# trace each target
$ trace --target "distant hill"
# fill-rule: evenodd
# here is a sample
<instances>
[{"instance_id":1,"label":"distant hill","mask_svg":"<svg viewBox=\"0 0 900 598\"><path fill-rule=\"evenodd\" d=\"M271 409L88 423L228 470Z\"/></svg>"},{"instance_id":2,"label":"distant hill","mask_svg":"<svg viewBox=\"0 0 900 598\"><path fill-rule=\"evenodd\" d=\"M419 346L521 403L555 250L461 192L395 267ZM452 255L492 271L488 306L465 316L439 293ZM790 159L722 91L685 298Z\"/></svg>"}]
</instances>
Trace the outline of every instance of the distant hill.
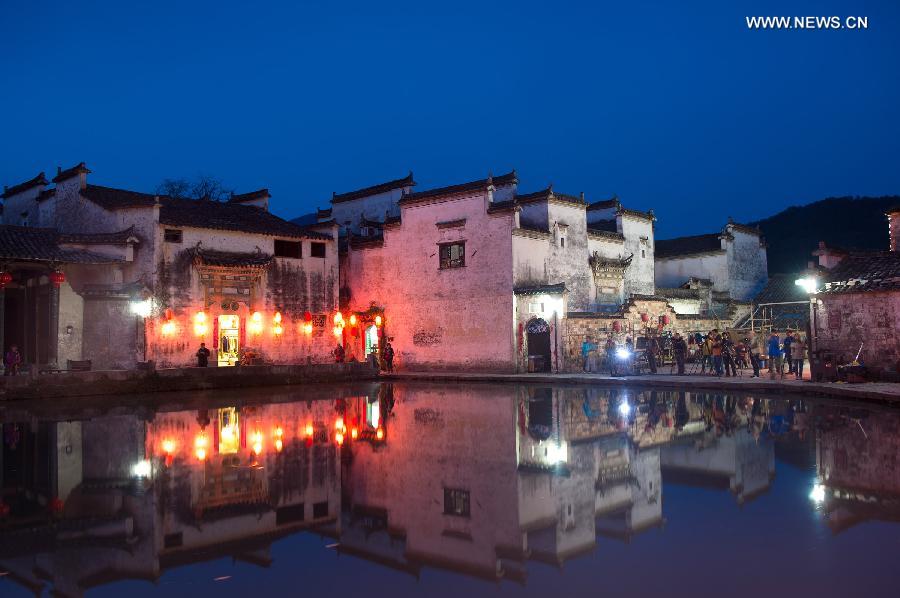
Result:
<instances>
[{"instance_id":1,"label":"distant hill","mask_svg":"<svg viewBox=\"0 0 900 598\"><path fill-rule=\"evenodd\" d=\"M900 196L879 197L849 197L829 198L806 205L791 207L770 217L750 224L761 228L768 244L768 268L770 274L796 272L806 267L807 262L814 259L810 254L818 245L818 241L825 241L827 245L848 249L871 250L884 250L889 248L888 224L885 214L888 208L900 204Z\"/></svg>"}]
</instances>

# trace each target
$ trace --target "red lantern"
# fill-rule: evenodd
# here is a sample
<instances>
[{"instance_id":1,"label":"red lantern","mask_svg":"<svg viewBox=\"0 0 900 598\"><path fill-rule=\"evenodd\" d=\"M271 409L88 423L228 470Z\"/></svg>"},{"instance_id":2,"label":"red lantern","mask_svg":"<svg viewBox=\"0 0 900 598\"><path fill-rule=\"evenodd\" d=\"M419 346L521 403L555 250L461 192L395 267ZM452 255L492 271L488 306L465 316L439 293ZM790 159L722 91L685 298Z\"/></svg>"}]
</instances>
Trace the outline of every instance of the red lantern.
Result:
<instances>
[{"instance_id":1,"label":"red lantern","mask_svg":"<svg viewBox=\"0 0 900 598\"><path fill-rule=\"evenodd\" d=\"M62 500L57 497L51 500L49 505L49 509L53 514L57 515L62 513L64 508L64 504Z\"/></svg>"},{"instance_id":2,"label":"red lantern","mask_svg":"<svg viewBox=\"0 0 900 598\"><path fill-rule=\"evenodd\" d=\"M641 316L641 321L645 323L648 322L649 318L649 314L645 313L642 313Z\"/></svg>"},{"instance_id":3,"label":"red lantern","mask_svg":"<svg viewBox=\"0 0 900 598\"><path fill-rule=\"evenodd\" d=\"M613 324L613 328L614 332L619 333L621 330L621 324L619 321L615 321Z\"/></svg>"},{"instance_id":4,"label":"red lantern","mask_svg":"<svg viewBox=\"0 0 900 598\"><path fill-rule=\"evenodd\" d=\"M172 320L173 318L173 313L172 309L168 308L165 311L164 316L165 314L165 320Z\"/></svg>"},{"instance_id":5,"label":"red lantern","mask_svg":"<svg viewBox=\"0 0 900 598\"><path fill-rule=\"evenodd\" d=\"M4 288L4 287L12 282L13 278L11 273L5 271L0 273L0 288Z\"/></svg>"},{"instance_id":6,"label":"red lantern","mask_svg":"<svg viewBox=\"0 0 900 598\"><path fill-rule=\"evenodd\" d=\"M662 323L664 326L669 324L670 323L670 319L668 314L664 314L662 317Z\"/></svg>"},{"instance_id":7,"label":"red lantern","mask_svg":"<svg viewBox=\"0 0 900 598\"><path fill-rule=\"evenodd\" d=\"M304 320L307 322L311 322L312 320L312 316L311 312L307 311L305 311L304 316Z\"/></svg>"},{"instance_id":8,"label":"red lantern","mask_svg":"<svg viewBox=\"0 0 900 598\"><path fill-rule=\"evenodd\" d=\"M353 337L358 337L359 335L359 331L358 327L354 326L351 329L351 333Z\"/></svg>"},{"instance_id":9,"label":"red lantern","mask_svg":"<svg viewBox=\"0 0 900 598\"><path fill-rule=\"evenodd\" d=\"M58 287L66 281L66 277L64 273L58 270L53 272L49 276L50 280Z\"/></svg>"}]
</instances>

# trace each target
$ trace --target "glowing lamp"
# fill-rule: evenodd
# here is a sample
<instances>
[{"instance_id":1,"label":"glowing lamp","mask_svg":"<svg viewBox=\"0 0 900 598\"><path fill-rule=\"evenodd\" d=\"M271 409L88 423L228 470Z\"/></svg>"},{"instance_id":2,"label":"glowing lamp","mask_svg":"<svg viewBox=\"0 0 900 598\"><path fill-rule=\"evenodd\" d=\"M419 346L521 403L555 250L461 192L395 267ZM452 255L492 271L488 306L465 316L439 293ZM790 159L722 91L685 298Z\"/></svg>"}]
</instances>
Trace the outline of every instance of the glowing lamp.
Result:
<instances>
[{"instance_id":1,"label":"glowing lamp","mask_svg":"<svg viewBox=\"0 0 900 598\"><path fill-rule=\"evenodd\" d=\"M344 441L344 434L341 432L336 432L335 435L335 440L338 445L343 445Z\"/></svg>"},{"instance_id":2,"label":"glowing lamp","mask_svg":"<svg viewBox=\"0 0 900 598\"><path fill-rule=\"evenodd\" d=\"M623 402L619 404L618 409L619 414L623 417L628 417L631 411L631 406L627 401L623 401Z\"/></svg>"},{"instance_id":3,"label":"glowing lamp","mask_svg":"<svg viewBox=\"0 0 900 598\"><path fill-rule=\"evenodd\" d=\"M340 325L343 321L343 317L341 312L336 312L334 316L333 321L335 325Z\"/></svg>"},{"instance_id":4,"label":"glowing lamp","mask_svg":"<svg viewBox=\"0 0 900 598\"><path fill-rule=\"evenodd\" d=\"M278 324L282 322L282 315L280 311L276 311L273 317L273 323Z\"/></svg>"},{"instance_id":5,"label":"glowing lamp","mask_svg":"<svg viewBox=\"0 0 900 598\"><path fill-rule=\"evenodd\" d=\"M358 437L359 432L358 428L354 427L351 430L351 439L357 439Z\"/></svg>"},{"instance_id":6,"label":"glowing lamp","mask_svg":"<svg viewBox=\"0 0 900 598\"><path fill-rule=\"evenodd\" d=\"M796 285L801 287L808 294L813 294L816 292L818 280L814 277L810 276L799 279L798 278L795 282Z\"/></svg>"},{"instance_id":7,"label":"glowing lamp","mask_svg":"<svg viewBox=\"0 0 900 598\"><path fill-rule=\"evenodd\" d=\"M375 435L376 439L380 441L384 439L385 433L383 428L379 426L376 430Z\"/></svg>"},{"instance_id":8,"label":"glowing lamp","mask_svg":"<svg viewBox=\"0 0 900 598\"><path fill-rule=\"evenodd\" d=\"M150 477L151 471L151 463L147 460L142 460L135 463L132 468L132 473L134 477L141 478L146 478Z\"/></svg>"},{"instance_id":9,"label":"glowing lamp","mask_svg":"<svg viewBox=\"0 0 900 598\"><path fill-rule=\"evenodd\" d=\"M284 433L283 428L279 426L280 427L276 427L274 433L275 437L283 437Z\"/></svg>"},{"instance_id":10,"label":"glowing lamp","mask_svg":"<svg viewBox=\"0 0 900 598\"><path fill-rule=\"evenodd\" d=\"M351 326L355 326L357 323L357 317L355 314L351 314L349 318L349 322Z\"/></svg>"},{"instance_id":11,"label":"glowing lamp","mask_svg":"<svg viewBox=\"0 0 900 598\"><path fill-rule=\"evenodd\" d=\"M375 317L375 325L380 327L382 325L383 321L381 316L379 315Z\"/></svg>"},{"instance_id":12,"label":"glowing lamp","mask_svg":"<svg viewBox=\"0 0 900 598\"><path fill-rule=\"evenodd\" d=\"M334 335L338 337L340 337L341 336L343 332L343 328L340 326L334 326L333 331Z\"/></svg>"},{"instance_id":13,"label":"glowing lamp","mask_svg":"<svg viewBox=\"0 0 900 598\"><path fill-rule=\"evenodd\" d=\"M196 436L194 443L194 447L195 449L194 453L197 459L201 461L205 460L207 456L208 438L203 434Z\"/></svg>"},{"instance_id":14,"label":"glowing lamp","mask_svg":"<svg viewBox=\"0 0 900 598\"><path fill-rule=\"evenodd\" d=\"M152 303L150 299L146 299L141 301L135 301L131 302L131 309L132 313L138 316L143 317L147 317L151 315L152 309Z\"/></svg>"},{"instance_id":15,"label":"glowing lamp","mask_svg":"<svg viewBox=\"0 0 900 598\"><path fill-rule=\"evenodd\" d=\"M262 314L258 311L251 314L251 320L249 325L249 329L252 334L257 335L261 333L263 328L262 319Z\"/></svg>"},{"instance_id":16,"label":"glowing lamp","mask_svg":"<svg viewBox=\"0 0 900 598\"><path fill-rule=\"evenodd\" d=\"M342 430L345 428L344 423L344 421L342 417L338 417L335 422L335 429L338 430Z\"/></svg>"},{"instance_id":17,"label":"glowing lamp","mask_svg":"<svg viewBox=\"0 0 900 598\"><path fill-rule=\"evenodd\" d=\"M283 332L283 328L280 324L276 324L273 328L273 333L277 336L281 335Z\"/></svg>"},{"instance_id":18,"label":"glowing lamp","mask_svg":"<svg viewBox=\"0 0 900 598\"><path fill-rule=\"evenodd\" d=\"M66 277L64 273L58 270L50 273L49 278L54 285L59 286L65 282L66 282Z\"/></svg>"},{"instance_id":19,"label":"glowing lamp","mask_svg":"<svg viewBox=\"0 0 900 598\"><path fill-rule=\"evenodd\" d=\"M2 271L4 272L0 272L0 288L4 287L12 282L13 278L11 273L6 271Z\"/></svg>"},{"instance_id":20,"label":"glowing lamp","mask_svg":"<svg viewBox=\"0 0 900 598\"><path fill-rule=\"evenodd\" d=\"M262 451L262 435L259 431L253 432L252 439L253 442L252 447L254 454L259 455Z\"/></svg>"},{"instance_id":21,"label":"glowing lamp","mask_svg":"<svg viewBox=\"0 0 900 598\"><path fill-rule=\"evenodd\" d=\"M313 329L313 328L312 324L307 322L307 323L303 325L303 331L308 335L312 333Z\"/></svg>"},{"instance_id":22,"label":"glowing lamp","mask_svg":"<svg viewBox=\"0 0 900 598\"><path fill-rule=\"evenodd\" d=\"M312 437L314 433L314 428L312 423L307 423L304 430L307 437Z\"/></svg>"},{"instance_id":23,"label":"glowing lamp","mask_svg":"<svg viewBox=\"0 0 900 598\"><path fill-rule=\"evenodd\" d=\"M824 485L820 484L815 484L812 489L809 496L810 500L817 504L820 504L824 502L826 498L826 489Z\"/></svg>"},{"instance_id":24,"label":"glowing lamp","mask_svg":"<svg viewBox=\"0 0 900 598\"><path fill-rule=\"evenodd\" d=\"M176 326L173 320L168 320L162 324L161 329L163 336L172 336L176 331Z\"/></svg>"},{"instance_id":25,"label":"glowing lamp","mask_svg":"<svg viewBox=\"0 0 900 598\"><path fill-rule=\"evenodd\" d=\"M162 449L165 454L170 455L175 452L176 445L174 440L170 439L165 439L162 443Z\"/></svg>"},{"instance_id":26,"label":"glowing lamp","mask_svg":"<svg viewBox=\"0 0 900 598\"><path fill-rule=\"evenodd\" d=\"M207 317L204 311L200 311L195 314L194 319L194 332L196 336L201 337L205 336L208 330L207 321Z\"/></svg>"},{"instance_id":27,"label":"glowing lamp","mask_svg":"<svg viewBox=\"0 0 900 598\"><path fill-rule=\"evenodd\" d=\"M283 440L280 438L276 438L274 444L275 450L280 453L283 449Z\"/></svg>"}]
</instances>

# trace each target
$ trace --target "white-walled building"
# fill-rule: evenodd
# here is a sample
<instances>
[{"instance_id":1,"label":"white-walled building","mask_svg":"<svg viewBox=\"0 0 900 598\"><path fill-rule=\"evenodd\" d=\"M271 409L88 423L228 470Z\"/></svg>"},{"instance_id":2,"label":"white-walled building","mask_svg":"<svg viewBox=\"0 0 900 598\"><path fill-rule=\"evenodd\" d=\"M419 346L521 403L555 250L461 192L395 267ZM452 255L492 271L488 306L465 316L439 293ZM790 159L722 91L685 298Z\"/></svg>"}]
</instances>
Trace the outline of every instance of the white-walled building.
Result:
<instances>
[{"instance_id":1,"label":"white-walled building","mask_svg":"<svg viewBox=\"0 0 900 598\"><path fill-rule=\"evenodd\" d=\"M764 287L768 278L767 267L766 245L759 230L729 221L721 232L663 240L657 241L655 257L655 283L661 289L699 288L695 281L709 281L714 300L725 302L732 301L749 301Z\"/></svg>"},{"instance_id":2,"label":"white-walled building","mask_svg":"<svg viewBox=\"0 0 900 598\"><path fill-rule=\"evenodd\" d=\"M28 362L37 366L66 365L66 360L91 360L94 368L132 368L136 362L151 361L162 367L196 365L195 354L201 341L211 350L210 365L232 365L243 357L285 364L327 360L335 342L329 322L338 304L337 226L303 228L268 213L268 190L232 196L228 202L178 199L87 183L90 170L82 163L57 173L52 189L43 174L3 192L3 258L18 263L5 287L3 305L20 313L30 310L48 314L49 330L37 321L37 345L50 347L25 356ZM30 340L27 330L11 331L4 339L7 345ZM27 241L39 233L45 241Z\"/></svg>"}]
</instances>

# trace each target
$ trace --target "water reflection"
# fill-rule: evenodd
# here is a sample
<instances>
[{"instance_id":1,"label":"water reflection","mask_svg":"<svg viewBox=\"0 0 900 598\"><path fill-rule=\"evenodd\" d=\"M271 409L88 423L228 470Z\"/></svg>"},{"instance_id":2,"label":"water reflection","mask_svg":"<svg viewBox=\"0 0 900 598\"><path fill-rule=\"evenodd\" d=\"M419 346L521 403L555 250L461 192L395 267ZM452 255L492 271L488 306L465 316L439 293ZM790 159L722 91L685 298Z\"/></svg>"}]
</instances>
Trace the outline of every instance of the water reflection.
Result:
<instances>
[{"instance_id":1,"label":"water reflection","mask_svg":"<svg viewBox=\"0 0 900 598\"><path fill-rule=\"evenodd\" d=\"M268 391L264 398L229 393L186 395L174 403L137 402L112 409L100 406L55 410L43 404L4 405L0 521L0 583L70 595L125 579L159 580L169 569L224 557L268 567L273 565L272 544L306 530L331 538L338 552L418 577L428 568L481 579L526 584L542 564L558 566L588 553L612 550L601 540L630 541L689 511L683 501L663 501L677 487L730 494L735 517L746 503L767 495L776 483L776 463L810 473L803 480L806 505L836 534L867 520L897 521L900 514L900 418L896 412L831 403L691 393L572 387L383 385ZM785 499L771 498L776 514ZM342 571L357 562L343 560Z\"/></svg>"}]
</instances>

